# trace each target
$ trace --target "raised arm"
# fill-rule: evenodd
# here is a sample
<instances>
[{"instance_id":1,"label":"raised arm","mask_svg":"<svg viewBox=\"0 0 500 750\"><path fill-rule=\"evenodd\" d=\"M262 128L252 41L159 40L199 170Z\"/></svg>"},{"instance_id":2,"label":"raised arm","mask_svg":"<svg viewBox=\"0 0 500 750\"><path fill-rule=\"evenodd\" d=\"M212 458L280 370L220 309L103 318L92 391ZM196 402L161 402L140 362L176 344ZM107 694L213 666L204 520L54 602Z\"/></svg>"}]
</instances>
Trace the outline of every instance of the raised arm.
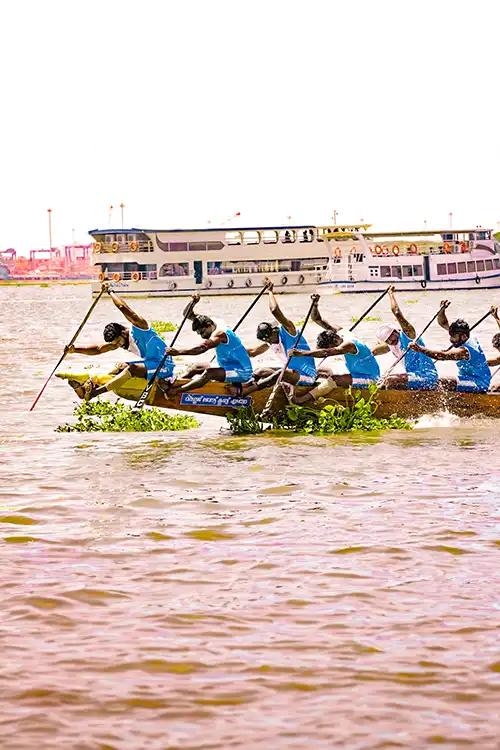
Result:
<instances>
[{"instance_id":1,"label":"raised arm","mask_svg":"<svg viewBox=\"0 0 500 750\"><path fill-rule=\"evenodd\" d=\"M115 305L130 323L138 328L145 330L149 330L149 324L143 317L138 314L120 297L113 292L110 287L108 282L104 282L103 287L107 292Z\"/></svg>"},{"instance_id":2,"label":"raised arm","mask_svg":"<svg viewBox=\"0 0 500 750\"><path fill-rule=\"evenodd\" d=\"M338 326L330 323L324 319L322 317L319 311L319 295L313 294L311 298L314 302L311 313L311 320L323 329L332 331L337 332L342 329L342 326Z\"/></svg>"},{"instance_id":3,"label":"raised arm","mask_svg":"<svg viewBox=\"0 0 500 750\"><path fill-rule=\"evenodd\" d=\"M440 310L437 319L438 324L443 328L448 331L449 329L449 322L446 313L446 309L449 305L451 303L447 300L442 300L440 304Z\"/></svg>"},{"instance_id":4,"label":"raised arm","mask_svg":"<svg viewBox=\"0 0 500 750\"><path fill-rule=\"evenodd\" d=\"M414 339L416 336L416 332L414 326L406 319L401 310L396 300L395 295L395 286L391 286L388 293L390 302L391 310L401 327L403 331L410 339Z\"/></svg>"},{"instance_id":5,"label":"raised arm","mask_svg":"<svg viewBox=\"0 0 500 750\"><path fill-rule=\"evenodd\" d=\"M272 314L275 319L292 335L296 335L297 331L295 326L293 322L286 317L279 306L273 291L273 287L271 284L269 287L269 307Z\"/></svg>"}]
</instances>

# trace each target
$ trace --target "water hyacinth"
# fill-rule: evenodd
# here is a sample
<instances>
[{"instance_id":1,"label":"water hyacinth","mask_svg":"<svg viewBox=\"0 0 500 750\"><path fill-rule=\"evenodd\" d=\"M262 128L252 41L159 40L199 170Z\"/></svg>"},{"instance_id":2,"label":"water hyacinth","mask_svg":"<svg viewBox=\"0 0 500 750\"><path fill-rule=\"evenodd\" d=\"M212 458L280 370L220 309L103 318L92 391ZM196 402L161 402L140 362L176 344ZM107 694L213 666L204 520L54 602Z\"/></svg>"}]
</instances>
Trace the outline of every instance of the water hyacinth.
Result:
<instances>
[{"instance_id":1,"label":"water hyacinth","mask_svg":"<svg viewBox=\"0 0 500 750\"><path fill-rule=\"evenodd\" d=\"M164 338L163 334L171 332L177 330L178 326L172 322L156 320L151 322L151 328L157 333Z\"/></svg>"},{"instance_id":2,"label":"water hyacinth","mask_svg":"<svg viewBox=\"0 0 500 750\"><path fill-rule=\"evenodd\" d=\"M97 400L92 402L83 402L76 406L73 413L77 420L74 424L63 424L56 428L56 432L135 432L158 431L175 431L191 429L199 426L199 422L190 415L172 415L159 408L145 408L135 411L133 407L119 402L114 402Z\"/></svg>"}]
</instances>

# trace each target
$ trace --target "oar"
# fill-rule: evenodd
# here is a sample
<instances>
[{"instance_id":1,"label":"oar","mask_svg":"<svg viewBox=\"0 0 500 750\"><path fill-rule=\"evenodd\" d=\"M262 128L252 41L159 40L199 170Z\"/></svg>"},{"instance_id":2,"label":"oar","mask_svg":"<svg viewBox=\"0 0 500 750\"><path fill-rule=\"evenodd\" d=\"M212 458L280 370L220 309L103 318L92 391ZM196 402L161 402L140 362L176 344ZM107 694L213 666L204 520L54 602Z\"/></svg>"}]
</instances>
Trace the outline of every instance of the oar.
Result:
<instances>
[{"instance_id":1,"label":"oar","mask_svg":"<svg viewBox=\"0 0 500 750\"><path fill-rule=\"evenodd\" d=\"M285 363L283 366L278 378L268 399L262 412L263 417L269 412L275 397L275 395L283 379L285 372L292 357L289 353ZM313 307L316 303L319 296L315 294L301 328L294 341L293 347L289 350L296 348L302 336L312 311Z\"/></svg>"},{"instance_id":2,"label":"oar","mask_svg":"<svg viewBox=\"0 0 500 750\"><path fill-rule=\"evenodd\" d=\"M135 410L139 410L143 407L149 396L156 380L168 356L167 352L169 347L167 347L163 356L152 377L148 382L142 393L133 408ZM170 348L173 347L185 323L192 311L195 303L192 301L187 310L180 325L176 332L170 345Z\"/></svg>"},{"instance_id":3,"label":"oar","mask_svg":"<svg viewBox=\"0 0 500 750\"><path fill-rule=\"evenodd\" d=\"M473 330L483 322L488 316L492 314L490 309L489 311L480 318L469 330L471 331Z\"/></svg>"},{"instance_id":4,"label":"oar","mask_svg":"<svg viewBox=\"0 0 500 750\"><path fill-rule=\"evenodd\" d=\"M419 335L415 337L415 341L421 338L441 312L444 308L445 310L448 304L442 304L438 310L424 328ZM384 381L401 360L405 358L409 350L408 347L393 364L389 368L385 373L382 378L379 379L379 383Z\"/></svg>"},{"instance_id":5,"label":"oar","mask_svg":"<svg viewBox=\"0 0 500 750\"><path fill-rule=\"evenodd\" d=\"M61 357L47 379L32 405L31 406L29 411L33 410L49 382L56 371L66 356L68 348L74 343L97 304L105 290L101 289L100 293L93 302L79 327L69 343L66 347Z\"/></svg>"},{"instance_id":6,"label":"oar","mask_svg":"<svg viewBox=\"0 0 500 750\"><path fill-rule=\"evenodd\" d=\"M246 311L241 317L234 327L232 329L233 332L235 332L251 311L256 304L266 291L267 291L268 287L267 283L266 283L250 305ZM213 355L211 362L212 362L216 359L216 355Z\"/></svg>"}]
</instances>

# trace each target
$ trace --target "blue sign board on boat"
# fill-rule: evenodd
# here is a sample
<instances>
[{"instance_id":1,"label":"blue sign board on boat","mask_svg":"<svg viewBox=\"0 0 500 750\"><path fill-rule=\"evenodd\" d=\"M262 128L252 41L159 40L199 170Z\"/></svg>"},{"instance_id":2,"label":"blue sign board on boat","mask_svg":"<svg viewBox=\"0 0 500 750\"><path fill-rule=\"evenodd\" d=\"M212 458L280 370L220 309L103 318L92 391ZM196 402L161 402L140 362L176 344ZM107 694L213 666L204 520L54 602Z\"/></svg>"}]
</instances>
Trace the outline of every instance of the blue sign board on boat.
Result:
<instances>
[{"instance_id":1,"label":"blue sign board on boat","mask_svg":"<svg viewBox=\"0 0 500 750\"><path fill-rule=\"evenodd\" d=\"M180 401L180 405L193 406L201 406L238 408L250 406L252 399L249 397L234 397L230 395L226 395L202 393L189 393L182 394Z\"/></svg>"}]
</instances>

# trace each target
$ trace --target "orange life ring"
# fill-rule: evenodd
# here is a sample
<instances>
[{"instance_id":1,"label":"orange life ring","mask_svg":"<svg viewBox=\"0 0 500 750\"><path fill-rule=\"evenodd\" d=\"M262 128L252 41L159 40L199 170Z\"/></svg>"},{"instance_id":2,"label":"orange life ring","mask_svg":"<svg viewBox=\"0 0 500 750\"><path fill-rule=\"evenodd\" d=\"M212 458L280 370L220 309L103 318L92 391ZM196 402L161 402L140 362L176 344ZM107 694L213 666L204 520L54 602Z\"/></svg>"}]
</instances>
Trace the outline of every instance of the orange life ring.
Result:
<instances>
[{"instance_id":1,"label":"orange life ring","mask_svg":"<svg viewBox=\"0 0 500 750\"><path fill-rule=\"evenodd\" d=\"M336 258L340 258L342 256L342 252L340 247L336 247L334 251L334 255Z\"/></svg>"},{"instance_id":2,"label":"orange life ring","mask_svg":"<svg viewBox=\"0 0 500 750\"><path fill-rule=\"evenodd\" d=\"M462 253L468 252L468 246L466 242L464 241L463 240L460 244L460 249Z\"/></svg>"},{"instance_id":3,"label":"orange life ring","mask_svg":"<svg viewBox=\"0 0 500 750\"><path fill-rule=\"evenodd\" d=\"M452 249L450 244L447 242L445 242L443 246L443 249L445 253L451 253Z\"/></svg>"},{"instance_id":4,"label":"orange life ring","mask_svg":"<svg viewBox=\"0 0 500 750\"><path fill-rule=\"evenodd\" d=\"M112 280L116 282L120 281L121 277L121 276L118 272L114 272L112 276Z\"/></svg>"},{"instance_id":5,"label":"orange life ring","mask_svg":"<svg viewBox=\"0 0 500 750\"><path fill-rule=\"evenodd\" d=\"M140 280L140 274L137 272L133 272L131 276L132 281L136 282Z\"/></svg>"},{"instance_id":6,"label":"orange life ring","mask_svg":"<svg viewBox=\"0 0 500 750\"><path fill-rule=\"evenodd\" d=\"M102 248L102 243L98 241L94 243L94 251L98 253L101 252Z\"/></svg>"},{"instance_id":7,"label":"orange life ring","mask_svg":"<svg viewBox=\"0 0 500 750\"><path fill-rule=\"evenodd\" d=\"M106 277L104 273L102 272L100 272L98 276L99 281L101 282L105 281Z\"/></svg>"},{"instance_id":8,"label":"orange life ring","mask_svg":"<svg viewBox=\"0 0 500 750\"><path fill-rule=\"evenodd\" d=\"M392 247L392 254L396 256L398 256L400 253L400 249L398 245L396 244L395 243Z\"/></svg>"},{"instance_id":9,"label":"orange life ring","mask_svg":"<svg viewBox=\"0 0 500 750\"><path fill-rule=\"evenodd\" d=\"M117 241L113 242L111 246L112 252L117 252L119 248L119 245Z\"/></svg>"},{"instance_id":10,"label":"orange life ring","mask_svg":"<svg viewBox=\"0 0 500 750\"><path fill-rule=\"evenodd\" d=\"M375 253L378 257L379 256L383 254L383 249L380 245L376 245L375 248Z\"/></svg>"},{"instance_id":11,"label":"orange life ring","mask_svg":"<svg viewBox=\"0 0 500 750\"><path fill-rule=\"evenodd\" d=\"M418 249L415 243L411 243L408 248L408 253L411 254L418 254Z\"/></svg>"},{"instance_id":12,"label":"orange life ring","mask_svg":"<svg viewBox=\"0 0 500 750\"><path fill-rule=\"evenodd\" d=\"M138 247L138 245L137 241L134 241L130 242L130 250L134 252L137 251Z\"/></svg>"}]
</instances>

